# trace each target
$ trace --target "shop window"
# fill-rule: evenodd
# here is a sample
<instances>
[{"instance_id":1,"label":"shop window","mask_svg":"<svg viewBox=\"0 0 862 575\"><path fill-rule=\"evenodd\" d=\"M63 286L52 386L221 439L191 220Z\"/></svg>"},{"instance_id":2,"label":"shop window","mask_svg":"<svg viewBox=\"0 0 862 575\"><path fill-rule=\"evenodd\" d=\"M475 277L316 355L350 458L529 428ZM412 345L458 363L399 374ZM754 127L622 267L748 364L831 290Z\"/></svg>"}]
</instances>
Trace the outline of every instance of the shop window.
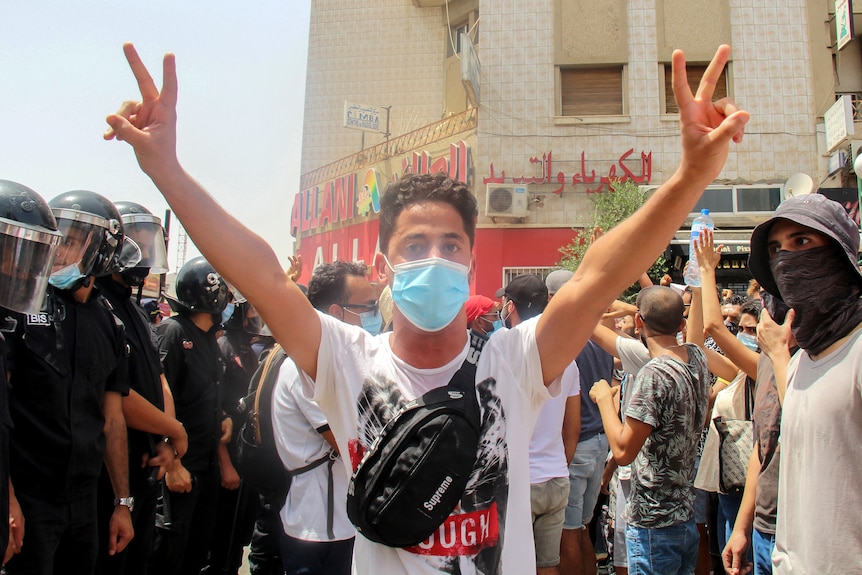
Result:
<instances>
[{"instance_id":1,"label":"shop window","mask_svg":"<svg viewBox=\"0 0 862 575\"><path fill-rule=\"evenodd\" d=\"M560 107L560 116L611 116L624 114L623 81L624 66L619 65L599 68L560 68L560 94L561 98Z\"/></svg>"},{"instance_id":2,"label":"shop window","mask_svg":"<svg viewBox=\"0 0 862 575\"><path fill-rule=\"evenodd\" d=\"M673 93L672 74L672 67L669 63L664 66L664 114L678 114L679 110ZM688 83L693 94L696 94L702 77L708 65L688 64L686 65ZM720 76L714 91L713 100L717 100L728 96L728 90L727 67L725 67Z\"/></svg>"}]
</instances>

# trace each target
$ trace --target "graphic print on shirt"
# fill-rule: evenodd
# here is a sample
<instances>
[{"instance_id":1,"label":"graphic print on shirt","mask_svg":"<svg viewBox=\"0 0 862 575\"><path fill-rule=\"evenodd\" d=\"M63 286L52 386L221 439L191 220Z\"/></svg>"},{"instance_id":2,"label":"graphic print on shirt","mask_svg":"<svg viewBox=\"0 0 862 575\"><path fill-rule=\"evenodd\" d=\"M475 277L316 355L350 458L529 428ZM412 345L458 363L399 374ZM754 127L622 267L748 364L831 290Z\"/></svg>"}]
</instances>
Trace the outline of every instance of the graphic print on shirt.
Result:
<instances>
[{"instance_id":1,"label":"graphic print on shirt","mask_svg":"<svg viewBox=\"0 0 862 575\"><path fill-rule=\"evenodd\" d=\"M506 438L506 419L501 400L497 392L495 379L489 377L476 385L481 414L481 432L477 460L459 505L437 530L425 541L406 550L426 557L428 564L441 572L457 575L497 573L501 568L502 542L508 497L508 454ZM349 451L352 468L356 469L364 454L386 425L408 401L393 382L367 379L364 383L357 401L358 422L357 439L349 439Z\"/></svg>"}]
</instances>

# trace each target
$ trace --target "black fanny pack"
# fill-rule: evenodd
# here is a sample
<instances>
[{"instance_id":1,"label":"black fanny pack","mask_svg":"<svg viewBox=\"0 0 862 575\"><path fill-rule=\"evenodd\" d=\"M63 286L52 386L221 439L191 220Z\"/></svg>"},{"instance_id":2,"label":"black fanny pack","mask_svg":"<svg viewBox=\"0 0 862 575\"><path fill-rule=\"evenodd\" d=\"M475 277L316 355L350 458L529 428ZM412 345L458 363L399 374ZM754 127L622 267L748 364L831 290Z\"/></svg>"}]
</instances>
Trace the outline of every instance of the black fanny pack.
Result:
<instances>
[{"instance_id":1,"label":"black fanny pack","mask_svg":"<svg viewBox=\"0 0 862 575\"><path fill-rule=\"evenodd\" d=\"M350 480L347 499L348 516L360 534L369 540L392 547L406 547L422 543L444 522L460 501L476 461L481 429L481 415L475 388L476 365L487 337L471 331L470 349L466 359L447 386L435 389L410 402L388 423L366 453Z\"/></svg>"}]
</instances>

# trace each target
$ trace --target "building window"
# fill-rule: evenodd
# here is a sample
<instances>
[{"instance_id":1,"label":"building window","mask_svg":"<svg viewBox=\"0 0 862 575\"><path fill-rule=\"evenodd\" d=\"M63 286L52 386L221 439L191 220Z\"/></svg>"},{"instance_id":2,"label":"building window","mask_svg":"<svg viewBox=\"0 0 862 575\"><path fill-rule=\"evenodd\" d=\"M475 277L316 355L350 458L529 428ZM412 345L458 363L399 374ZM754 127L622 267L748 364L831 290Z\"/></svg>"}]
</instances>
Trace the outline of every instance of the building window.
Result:
<instances>
[{"instance_id":1,"label":"building window","mask_svg":"<svg viewBox=\"0 0 862 575\"><path fill-rule=\"evenodd\" d=\"M665 88L664 99L665 105L664 114L678 114L679 110L673 93L672 72L672 67L669 63L664 66L664 82ZM688 64L686 65L688 83L693 94L696 94L702 77L706 70L707 65ZM716 85L713 97L714 101L728 96L728 90L727 67L725 67L722 72Z\"/></svg>"},{"instance_id":2,"label":"building window","mask_svg":"<svg viewBox=\"0 0 862 575\"><path fill-rule=\"evenodd\" d=\"M469 33L469 22L465 21L460 24L452 26L449 29L450 37L447 43L447 58L451 57L462 52L461 39L461 33Z\"/></svg>"},{"instance_id":3,"label":"building window","mask_svg":"<svg viewBox=\"0 0 862 575\"><path fill-rule=\"evenodd\" d=\"M559 68L560 76L561 116L611 116L624 114L623 81L623 65L596 68Z\"/></svg>"},{"instance_id":4,"label":"building window","mask_svg":"<svg viewBox=\"0 0 862 575\"><path fill-rule=\"evenodd\" d=\"M697 204L691 216L695 216L704 208L709 209L711 214L732 214L771 213L777 208L781 201L782 190L780 186L735 186L731 187L708 187Z\"/></svg>"},{"instance_id":5,"label":"building window","mask_svg":"<svg viewBox=\"0 0 862 575\"><path fill-rule=\"evenodd\" d=\"M504 267L503 269L502 286L507 286L514 277L524 274L532 274L540 276L544 281L548 274L556 268L543 266L541 267Z\"/></svg>"},{"instance_id":6,"label":"building window","mask_svg":"<svg viewBox=\"0 0 862 575\"><path fill-rule=\"evenodd\" d=\"M751 188L737 188L736 193L737 205L736 210L739 212L772 212L777 208L781 201L781 189L776 187L753 187Z\"/></svg>"},{"instance_id":7,"label":"building window","mask_svg":"<svg viewBox=\"0 0 862 575\"><path fill-rule=\"evenodd\" d=\"M854 122L858 122L862 121L862 93L856 92L840 92L836 94L836 101L844 95L851 95L853 118Z\"/></svg>"}]
</instances>

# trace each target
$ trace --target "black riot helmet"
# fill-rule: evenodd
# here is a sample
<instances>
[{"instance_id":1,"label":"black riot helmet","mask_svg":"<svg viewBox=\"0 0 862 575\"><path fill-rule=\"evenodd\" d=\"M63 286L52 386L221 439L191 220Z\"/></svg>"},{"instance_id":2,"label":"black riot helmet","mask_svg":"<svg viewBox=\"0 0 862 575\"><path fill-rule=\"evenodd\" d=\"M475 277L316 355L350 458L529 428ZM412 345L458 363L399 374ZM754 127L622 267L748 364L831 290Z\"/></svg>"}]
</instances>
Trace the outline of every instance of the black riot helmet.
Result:
<instances>
[{"instance_id":1,"label":"black riot helmet","mask_svg":"<svg viewBox=\"0 0 862 575\"><path fill-rule=\"evenodd\" d=\"M167 261L165 236L160 217L154 216L150 210L140 204L128 200L114 203L121 216L125 236L134 240L141 250L141 258L136 267L142 267L149 268L152 273L160 274L169 271Z\"/></svg>"},{"instance_id":2,"label":"black riot helmet","mask_svg":"<svg viewBox=\"0 0 862 575\"><path fill-rule=\"evenodd\" d=\"M176 291L177 299L169 302L178 306L176 311L203 312L220 315L227 305L230 293L226 282L202 256L192 259L185 263L178 273L176 279Z\"/></svg>"},{"instance_id":3,"label":"black riot helmet","mask_svg":"<svg viewBox=\"0 0 862 575\"><path fill-rule=\"evenodd\" d=\"M60 273L76 265L82 277L108 275L117 269L117 258L123 246L124 236L121 218L117 209L108 199L94 192L82 190L77 190L64 193L48 202L66 241L57 252L54 269L55 273Z\"/></svg>"},{"instance_id":4,"label":"black riot helmet","mask_svg":"<svg viewBox=\"0 0 862 575\"><path fill-rule=\"evenodd\" d=\"M63 238L58 229L57 223L46 201L32 189L12 181L0 180L0 307L24 313L37 313L42 306L57 247Z\"/></svg>"}]
</instances>

